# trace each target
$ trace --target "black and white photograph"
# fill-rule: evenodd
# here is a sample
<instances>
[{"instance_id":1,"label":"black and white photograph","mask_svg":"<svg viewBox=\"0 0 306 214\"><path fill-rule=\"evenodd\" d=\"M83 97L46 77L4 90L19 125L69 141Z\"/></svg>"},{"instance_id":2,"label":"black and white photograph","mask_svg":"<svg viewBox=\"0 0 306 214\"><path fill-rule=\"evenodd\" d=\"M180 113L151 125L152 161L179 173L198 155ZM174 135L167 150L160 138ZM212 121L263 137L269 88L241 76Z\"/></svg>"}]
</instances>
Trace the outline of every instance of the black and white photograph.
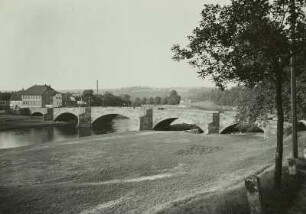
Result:
<instances>
[{"instance_id":1,"label":"black and white photograph","mask_svg":"<svg viewBox=\"0 0 306 214\"><path fill-rule=\"evenodd\" d=\"M0 0L0 214L306 214L306 0Z\"/></svg>"}]
</instances>

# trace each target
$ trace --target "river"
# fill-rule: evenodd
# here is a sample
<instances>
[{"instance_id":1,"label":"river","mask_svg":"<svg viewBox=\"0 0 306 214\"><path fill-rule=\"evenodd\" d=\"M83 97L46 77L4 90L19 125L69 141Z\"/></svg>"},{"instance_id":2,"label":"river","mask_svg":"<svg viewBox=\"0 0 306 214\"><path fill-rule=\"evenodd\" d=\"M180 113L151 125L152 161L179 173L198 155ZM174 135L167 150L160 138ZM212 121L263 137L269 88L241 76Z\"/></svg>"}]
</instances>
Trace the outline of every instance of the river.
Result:
<instances>
[{"instance_id":1,"label":"river","mask_svg":"<svg viewBox=\"0 0 306 214\"><path fill-rule=\"evenodd\" d=\"M35 144L50 143L63 140L78 138L86 136L106 134L110 133L119 132L124 132L138 130L131 122L128 118L114 118L111 122L103 124L99 124L99 126L94 129L88 128L84 128L78 129L73 126L50 127L28 128L5 131L0 132L0 149L12 148L17 147L25 146Z\"/></svg>"}]
</instances>

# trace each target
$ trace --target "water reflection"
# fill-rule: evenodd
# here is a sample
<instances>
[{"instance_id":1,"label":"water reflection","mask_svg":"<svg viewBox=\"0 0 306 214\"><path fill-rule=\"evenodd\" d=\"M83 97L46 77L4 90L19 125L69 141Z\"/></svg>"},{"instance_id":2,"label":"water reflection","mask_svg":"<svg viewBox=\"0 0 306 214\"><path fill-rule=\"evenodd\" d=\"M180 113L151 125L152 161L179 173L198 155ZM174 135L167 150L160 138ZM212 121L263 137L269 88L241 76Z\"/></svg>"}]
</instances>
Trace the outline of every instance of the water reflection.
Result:
<instances>
[{"instance_id":1,"label":"water reflection","mask_svg":"<svg viewBox=\"0 0 306 214\"><path fill-rule=\"evenodd\" d=\"M123 132L137 130L138 126L137 128L129 119L125 118L116 118L107 123L101 124L96 125L93 129L89 128L81 128L79 129L72 126L54 127L49 127L33 128L14 130L0 132L0 149L17 147L31 145L31 144L48 143L87 136L104 134L116 132Z\"/></svg>"}]
</instances>

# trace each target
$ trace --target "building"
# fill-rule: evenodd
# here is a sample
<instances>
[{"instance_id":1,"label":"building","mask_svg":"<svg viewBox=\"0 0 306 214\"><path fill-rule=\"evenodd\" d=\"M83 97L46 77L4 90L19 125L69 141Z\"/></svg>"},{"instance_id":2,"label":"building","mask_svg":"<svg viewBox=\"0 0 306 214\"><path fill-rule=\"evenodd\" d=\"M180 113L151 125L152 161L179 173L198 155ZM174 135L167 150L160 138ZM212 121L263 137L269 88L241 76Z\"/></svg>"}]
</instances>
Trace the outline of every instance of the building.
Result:
<instances>
[{"instance_id":1,"label":"building","mask_svg":"<svg viewBox=\"0 0 306 214\"><path fill-rule=\"evenodd\" d=\"M14 110L19 110L22 106L23 102L22 101L22 92L24 91L19 91L15 92L11 95L9 103L11 109Z\"/></svg>"},{"instance_id":2,"label":"building","mask_svg":"<svg viewBox=\"0 0 306 214\"><path fill-rule=\"evenodd\" d=\"M27 107L58 107L62 106L62 94L58 92L52 88L48 85L35 85L22 92L22 107L26 108Z\"/></svg>"}]
</instances>

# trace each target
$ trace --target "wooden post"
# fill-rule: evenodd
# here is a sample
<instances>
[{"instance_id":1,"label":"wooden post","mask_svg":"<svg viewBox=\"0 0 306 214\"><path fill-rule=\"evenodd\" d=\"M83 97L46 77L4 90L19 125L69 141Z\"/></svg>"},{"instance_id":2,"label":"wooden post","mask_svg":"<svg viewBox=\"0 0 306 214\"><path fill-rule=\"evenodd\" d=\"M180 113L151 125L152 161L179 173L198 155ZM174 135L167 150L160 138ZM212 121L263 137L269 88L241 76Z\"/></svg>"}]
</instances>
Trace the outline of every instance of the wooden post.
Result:
<instances>
[{"instance_id":1,"label":"wooden post","mask_svg":"<svg viewBox=\"0 0 306 214\"><path fill-rule=\"evenodd\" d=\"M245 186L247 194L247 199L249 204L250 210L250 214L261 214L263 213L262 206L262 197L260 181L259 177L255 176L254 176L247 178L245 181Z\"/></svg>"},{"instance_id":2,"label":"wooden post","mask_svg":"<svg viewBox=\"0 0 306 214\"><path fill-rule=\"evenodd\" d=\"M296 163L295 159L291 158L289 158L288 161L288 169L289 175L295 175L297 174L297 170Z\"/></svg>"}]
</instances>

